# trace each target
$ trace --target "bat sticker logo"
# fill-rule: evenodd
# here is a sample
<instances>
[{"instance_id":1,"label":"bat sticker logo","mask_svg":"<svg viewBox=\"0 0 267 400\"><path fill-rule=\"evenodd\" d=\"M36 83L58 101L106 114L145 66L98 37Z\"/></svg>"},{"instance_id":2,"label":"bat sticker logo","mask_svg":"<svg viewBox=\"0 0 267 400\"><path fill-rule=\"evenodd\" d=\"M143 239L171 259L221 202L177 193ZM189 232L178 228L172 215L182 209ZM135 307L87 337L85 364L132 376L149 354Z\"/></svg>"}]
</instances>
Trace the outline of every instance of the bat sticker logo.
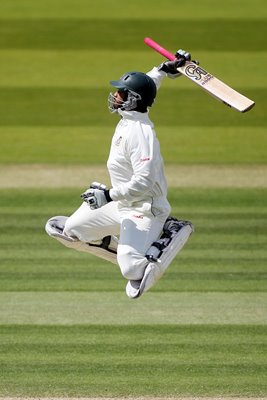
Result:
<instances>
[{"instance_id":1,"label":"bat sticker logo","mask_svg":"<svg viewBox=\"0 0 267 400\"><path fill-rule=\"evenodd\" d=\"M211 79L214 77L202 68L195 64L191 63L185 67L185 71L184 71L187 76L197 81L203 80L202 81L202 83L203 85Z\"/></svg>"}]
</instances>

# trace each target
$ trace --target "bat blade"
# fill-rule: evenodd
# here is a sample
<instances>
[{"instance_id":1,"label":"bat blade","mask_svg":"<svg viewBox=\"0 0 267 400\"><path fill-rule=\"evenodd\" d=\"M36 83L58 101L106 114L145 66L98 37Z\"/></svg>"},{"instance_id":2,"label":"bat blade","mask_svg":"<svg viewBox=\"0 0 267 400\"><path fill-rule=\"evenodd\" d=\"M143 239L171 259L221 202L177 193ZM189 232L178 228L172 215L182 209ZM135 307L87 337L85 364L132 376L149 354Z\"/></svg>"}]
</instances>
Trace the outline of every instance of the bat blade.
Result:
<instances>
[{"instance_id":1,"label":"bat blade","mask_svg":"<svg viewBox=\"0 0 267 400\"><path fill-rule=\"evenodd\" d=\"M204 90L217 99L228 106L240 112L245 112L251 109L255 104L255 102L238 92L214 76L198 65L191 61L187 61L184 66L178 68L177 70L185 76L204 89ZM144 41L146 44L165 57L170 60L175 60L175 55L171 53L150 38L145 38Z\"/></svg>"}]
</instances>

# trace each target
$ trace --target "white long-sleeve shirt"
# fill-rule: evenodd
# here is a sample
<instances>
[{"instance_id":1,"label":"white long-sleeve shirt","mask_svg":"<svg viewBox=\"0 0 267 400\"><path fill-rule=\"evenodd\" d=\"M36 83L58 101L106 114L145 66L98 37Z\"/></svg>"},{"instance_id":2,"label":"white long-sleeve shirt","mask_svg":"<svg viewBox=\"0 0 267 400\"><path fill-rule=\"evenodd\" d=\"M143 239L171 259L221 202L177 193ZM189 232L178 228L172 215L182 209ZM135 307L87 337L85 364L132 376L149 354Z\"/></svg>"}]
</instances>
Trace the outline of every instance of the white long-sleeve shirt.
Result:
<instances>
[{"instance_id":1,"label":"white long-sleeve shirt","mask_svg":"<svg viewBox=\"0 0 267 400\"><path fill-rule=\"evenodd\" d=\"M112 141L110 152L107 164L112 186L110 193L112 199L119 202L123 207L139 208L146 204L149 204L156 209L160 209L165 210L170 208L167 198L167 184L165 179L163 162L160 151L160 146L154 130L153 124L149 118L148 113L142 113L135 111L125 111L117 110L122 117L116 128ZM166 75L155 68L147 74L154 80L158 89L161 79Z\"/></svg>"}]
</instances>

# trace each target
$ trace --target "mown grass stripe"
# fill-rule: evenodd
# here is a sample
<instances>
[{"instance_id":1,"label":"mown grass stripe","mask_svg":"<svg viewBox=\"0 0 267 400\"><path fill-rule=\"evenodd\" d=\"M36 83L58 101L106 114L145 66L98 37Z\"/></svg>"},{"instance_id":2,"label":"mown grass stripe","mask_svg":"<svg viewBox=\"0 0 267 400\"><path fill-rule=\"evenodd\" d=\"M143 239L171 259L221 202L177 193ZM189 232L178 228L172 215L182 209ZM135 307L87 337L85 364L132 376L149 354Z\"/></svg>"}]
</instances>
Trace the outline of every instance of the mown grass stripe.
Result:
<instances>
[{"instance_id":1,"label":"mown grass stripe","mask_svg":"<svg viewBox=\"0 0 267 400\"><path fill-rule=\"evenodd\" d=\"M85 183L84 177L97 177L98 181L109 184L110 180L108 174L107 168L104 164L88 165L67 165L21 164L22 159L17 159L17 164L6 165L2 164L0 167L0 189L7 189L32 188L57 188L72 187L83 188ZM199 164L191 165L177 165L165 163L165 173L169 186L173 188L177 187L214 188L267 188L267 166L250 164L241 166L231 165L203 165ZM13 154L9 154L9 159L15 158L16 151L13 147ZM18 147L22 141L22 137L20 137L20 142L16 141L16 147ZM31 140L31 147L36 147ZM262 210L259 216L264 214L264 210ZM0 156L2 163L4 162L3 157ZM255 139L255 130L252 135ZM7 146L6 141L3 147ZM30 154L25 155L29 158Z\"/></svg>"},{"instance_id":2,"label":"mown grass stripe","mask_svg":"<svg viewBox=\"0 0 267 400\"><path fill-rule=\"evenodd\" d=\"M181 398L181 396L223 396L264 396L266 392L266 326L260 325L251 326L245 325L133 325L129 326L97 325L82 325L66 326L2 325L0 330L1 346L1 362L2 366L0 395L4 396L9 395L37 397L77 397L100 396L121 397L149 396L154 398L168 396Z\"/></svg>"},{"instance_id":3,"label":"mown grass stripe","mask_svg":"<svg viewBox=\"0 0 267 400\"><path fill-rule=\"evenodd\" d=\"M130 17L138 20L161 19L172 19L177 15L180 20L188 19L189 15L192 20L221 18L232 19L237 19L252 18L254 19L266 17L266 5L265 0L254 0L253 4L248 0L242 0L242 8L239 2L234 2L231 0L224 0L223 5L219 4L215 7L213 2L209 0L202 0L200 5L197 1L185 2L181 5L175 0L149 0L145 2L142 0L135 0L135 2L127 4L127 7L122 7L120 2L110 2L110 0L102 0L101 4L96 2L93 3L86 0L76 0L75 3L71 0L62 0L55 2L52 0L48 0L44 3L38 3L34 0L24 0L22 8L21 0L1 0L1 9L0 18L6 18L17 19L26 18L33 19L40 18L63 19L68 18L72 19L81 18L88 18L96 20L105 18L114 19L126 19Z\"/></svg>"},{"instance_id":4,"label":"mown grass stripe","mask_svg":"<svg viewBox=\"0 0 267 400\"><path fill-rule=\"evenodd\" d=\"M13 293L38 292L66 292L70 293L79 291L88 293L97 291L105 296L106 291L119 294L124 293L124 285L117 271L110 271L107 266L93 260L89 258L72 262L70 271L70 262L66 259L57 258L56 254L53 261L48 260L41 262L39 258L34 259L28 259L20 261L20 268L15 268L18 263L14 256L8 263L4 258L1 270L8 271L0 273L1 279L0 292L8 291ZM239 260L238 265L251 272L231 272L227 273L213 272L200 273L192 272L181 272L179 268L191 270L194 262L196 265L196 259L185 258L177 260L166 275L153 290L154 293L207 293L237 293L258 293L267 291L267 272L253 272L253 268L264 270L266 259L260 264L257 259L251 260ZM218 258L197 258L197 265L200 271L203 267L209 267L211 272L213 270L236 269L236 259L218 262ZM95 271L97 266L100 271Z\"/></svg>"},{"instance_id":5,"label":"mown grass stripe","mask_svg":"<svg viewBox=\"0 0 267 400\"><path fill-rule=\"evenodd\" d=\"M30 50L0 49L0 86L5 87L22 88L45 87L102 88L108 90L110 79L116 79L128 70L140 70L146 72L162 62L162 56L147 49L146 54L141 46L138 51L123 49L115 52L111 49L104 51L100 49L82 50L66 50L62 51L52 50ZM235 52L227 51L197 51L193 52L192 57L199 59L202 67L206 69L215 76L237 89L243 87L247 89L262 88L267 87L267 77L264 70L264 66L267 62L267 52L259 51L253 53L253 63L247 63L247 51L239 52L237 58ZM164 79L161 87L178 88L189 88L192 82L182 76L181 79ZM111 60L107 69L106 59Z\"/></svg>"},{"instance_id":6,"label":"mown grass stripe","mask_svg":"<svg viewBox=\"0 0 267 400\"><path fill-rule=\"evenodd\" d=\"M79 291L63 292L30 292L0 292L0 324L38 324L42 325L105 324L129 325L142 324L223 324L267 324L267 312L266 307L267 293L262 292L244 293L238 292L234 293L188 292L171 292L163 293L151 291L139 301L132 301L128 299L122 287L120 292L83 292Z\"/></svg>"},{"instance_id":7,"label":"mown grass stripe","mask_svg":"<svg viewBox=\"0 0 267 400\"><path fill-rule=\"evenodd\" d=\"M34 126L0 126L1 144L0 148L1 176L1 183L9 175L12 180L11 185L15 186L20 176L20 182L27 180L31 187L34 180L34 174L43 174L43 179L39 176L44 183L49 180L47 187L52 186L59 187L64 186L83 187L85 179L109 181L106 165L111 139L118 120L117 116L111 116L109 125L101 126ZM225 180L222 176L224 167L235 170L228 173L228 182L233 181L238 186L251 186L259 180L266 182L265 166L267 142L266 127L249 126L181 126L180 121L184 118L182 113L172 126L164 126L159 123L156 127L157 135L160 141L162 154L166 165L170 170L166 169L170 186L176 186L174 177L185 182L185 187L190 181L190 176L196 182L195 176L199 178L197 186L202 181L202 187L206 187L212 176L219 184L218 177L222 177L221 184ZM251 167L246 179L244 171ZM243 121L244 115L235 116ZM209 119L211 115L207 113L205 118ZM73 184L69 186L67 182L71 183L73 178ZM240 172L237 170L242 163ZM227 113L224 118L230 118ZM239 176L242 181L238 184ZM258 177L252 176L255 172ZM177 114L174 109L173 116Z\"/></svg>"},{"instance_id":8,"label":"mown grass stripe","mask_svg":"<svg viewBox=\"0 0 267 400\"><path fill-rule=\"evenodd\" d=\"M266 20L262 19L255 20L247 19L241 19L230 20L226 19L202 20L198 21L187 19L174 19L162 20L158 19L140 20L127 18L123 20L119 19L55 19L41 18L39 19L22 19L18 20L8 19L2 19L0 26L0 48L33 49L64 49L109 49L112 43L113 50L131 49L135 50L144 47L143 38L149 36L173 50L177 50L177 38L182 38L183 48L204 50L224 50L237 52L246 50L255 51L263 51L267 49L266 38L267 31ZM102 32L109 32L108 38Z\"/></svg>"},{"instance_id":9,"label":"mown grass stripe","mask_svg":"<svg viewBox=\"0 0 267 400\"><path fill-rule=\"evenodd\" d=\"M237 212L240 216L241 210L256 212L266 211L266 203L267 189L261 188L252 189L246 188L234 188L228 189L222 188L214 190L214 188L205 189L195 188L176 188L169 191L169 199L176 211L181 210L187 210L195 213L199 212L203 215L209 216L209 212L213 212L216 217L216 213L227 212ZM49 189L20 189L11 191L7 189L1 190L0 203L1 208L5 211L24 214L30 213L34 218L40 216L45 217L46 213L58 208L67 213L81 201L80 197L77 198L77 188ZM16 199L20 199L19 203Z\"/></svg>"},{"instance_id":10,"label":"mown grass stripe","mask_svg":"<svg viewBox=\"0 0 267 400\"><path fill-rule=\"evenodd\" d=\"M0 126L7 126L101 126L105 125L114 126L114 116L111 116L107 109L107 97L110 89L54 88L1 88L0 97ZM258 127L266 125L267 89L239 89L242 93L255 101L256 105L253 110L245 114L241 114L223 105L196 86L189 89L176 89L162 88L157 97L155 105L151 110L151 117L157 125L174 126L178 124L176 110L179 110L179 126L217 126L232 127L247 126Z\"/></svg>"},{"instance_id":11,"label":"mown grass stripe","mask_svg":"<svg viewBox=\"0 0 267 400\"><path fill-rule=\"evenodd\" d=\"M230 213L235 212L240 213L243 209L246 211L261 212L261 208L266 212L266 203L267 189L261 188L252 189L246 188L234 188L228 189L222 188L214 190L214 188L205 189L195 188L176 188L169 191L169 199L176 211L186 209L191 212L198 213L208 216L211 211L216 215L215 213L228 212ZM49 189L20 189L11 191L7 189L1 190L0 203L1 208L5 211L24 214L30 212L32 216L43 216L54 209L61 208L63 212L68 212L81 201L80 197L77 198L77 188ZM16 201L19 197L20 201Z\"/></svg>"}]
</instances>

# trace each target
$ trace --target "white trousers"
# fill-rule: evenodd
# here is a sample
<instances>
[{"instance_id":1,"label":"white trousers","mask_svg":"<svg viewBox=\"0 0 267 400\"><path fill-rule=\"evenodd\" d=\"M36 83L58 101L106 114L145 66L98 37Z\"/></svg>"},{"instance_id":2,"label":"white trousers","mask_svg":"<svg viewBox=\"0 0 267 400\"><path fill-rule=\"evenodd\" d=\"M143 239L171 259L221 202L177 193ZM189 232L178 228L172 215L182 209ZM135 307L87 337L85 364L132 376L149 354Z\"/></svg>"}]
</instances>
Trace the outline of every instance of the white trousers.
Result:
<instances>
[{"instance_id":1,"label":"white trousers","mask_svg":"<svg viewBox=\"0 0 267 400\"><path fill-rule=\"evenodd\" d=\"M64 232L66 235L78 238L81 242L91 242L96 240L100 240L104 237L110 235L119 235L119 243L117 251L117 260L123 276L129 280L138 280L142 279L145 269L148 264L148 261L145 255L152 243L159 238L164 224L168 216L168 212L163 212L156 216L153 215L151 211L139 212L128 208L118 209L118 202L111 202L99 209L91 210L87 203L84 202L66 221Z\"/></svg>"}]
</instances>

